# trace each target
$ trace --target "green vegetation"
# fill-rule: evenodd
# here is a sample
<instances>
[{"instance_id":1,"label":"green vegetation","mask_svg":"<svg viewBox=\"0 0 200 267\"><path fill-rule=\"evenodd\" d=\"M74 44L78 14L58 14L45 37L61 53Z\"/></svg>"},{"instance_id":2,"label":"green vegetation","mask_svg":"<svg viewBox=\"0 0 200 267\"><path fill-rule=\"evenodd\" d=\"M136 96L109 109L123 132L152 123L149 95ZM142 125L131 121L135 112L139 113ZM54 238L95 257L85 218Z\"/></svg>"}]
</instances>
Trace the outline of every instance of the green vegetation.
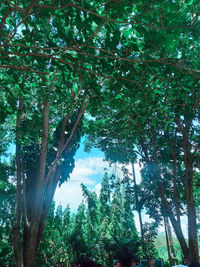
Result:
<instances>
[{"instance_id":1,"label":"green vegetation","mask_svg":"<svg viewBox=\"0 0 200 267\"><path fill-rule=\"evenodd\" d=\"M101 206L100 214L112 213L107 217L114 222L112 228L116 235L122 235L116 242L120 245L120 249L127 244L123 220L132 234L134 223L129 216L134 209L140 216L142 253L147 256L151 249L144 241L150 237L155 238L157 226L164 220L166 229L169 254L174 251L169 228L169 219L181 248L181 253L192 261L199 261L198 240L199 200L200 109L199 50L200 22L199 17L200 5L198 0L161 1L147 0L111 0L104 2L97 0L88 1L52 0L37 0L17 1L0 1L0 135L1 140L0 149L0 194L1 208L0 229L2 237L0 255L5 255L5 264L11 265L14 261L17 267L34 267L45 226L45 220L49 212L56 188L68 180L74 167L74 156L78 148L81 136L87 136L87 149L94 145L104 152L107 160L124 164L139 161L142 167L142 181L140 185L130 183L129 174L124 175L125 191L130 193L130 198L120 197L121 192L116 183L112 201L109 206L103 197L98 200L96 196L83 186L83 192L88 204L87 213L81 206L76 216L77 223L74 231L87 231L87 240L81 235L81 241L84 245L79 248L86 254L85 245L94 246L100 225L106 236L105 228L110 221L105 221L98 213L98 205ZM186 214L188 221L188 239L184 237L180 217ZM144 208L154 221L152 225L143 224L141 213ZM10 146L15 146L15 152L10 160L6 152ZM119 215L115 209L124 206L124 213ZM87 229L82 229L85 215L87 219ZM11 250L13 244L14 260L10 260ZM12 236L8 234L12 227ZM105 202L102 207L98 202ZM174 261L169 256L170 264ZM117 248L111 247L116 252Z\"/></svg>"},{"instance_id":2,"label":"green vegetation","mask_svg":"<svg viewBox=\"0 0 200 267\"><path fill-rule=\"evenodd\" d=\"M93 192L89 190L83 185L82 186L84 201L85 204L81 203L76 214L71 214L69 208L66 208L63 212L60 206L55 210L55 207L52 207L52 211L47 219L47 225L45 229L39 252L37 261L45 266L45 258L50 266L54 265L56 260L62 262L63 259L66 263L72 261L78 262L82 259L87 259L87 258L96 260L104 266L112 266L114 258L129 262L132 257L137 257L141 252L139 238L135 227L133 214L126 201L126 195L123 195L122 185L120 186L119 181L116 181L114 188L108 192L108 188L103 186L99 197ZM108 176L105 174L102 185L108 182ZM52 232L52 236L48 235Z\"/></svg>"},{"instance_id":3,"label":"green vegetation","mask_svg":"<svg viewBox=\"0 0 200 267\"><path fill-rule=\"evenodd\" d=\"M162 258L164 262L169 264L168 259L168 254L166 246L166 238L164 233L159 233L155 241L155 245L158 252L158 258ZM182 256L180 245L177 239L178 238L173 237L173 244L175 252L176 258L179 264L182 264L183 262L183 254Z\"/></svg>"}]
</instances>

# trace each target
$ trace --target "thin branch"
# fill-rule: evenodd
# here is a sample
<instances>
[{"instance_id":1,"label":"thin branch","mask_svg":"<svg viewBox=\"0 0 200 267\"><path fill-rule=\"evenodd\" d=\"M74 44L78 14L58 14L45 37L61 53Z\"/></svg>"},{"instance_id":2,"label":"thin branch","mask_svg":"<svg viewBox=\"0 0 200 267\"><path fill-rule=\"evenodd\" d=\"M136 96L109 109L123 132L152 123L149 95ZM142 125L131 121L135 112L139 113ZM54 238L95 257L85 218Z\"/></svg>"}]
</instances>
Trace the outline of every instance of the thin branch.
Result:
<instances>
[{"instance_id":1,"label":"thin branch","mask_svg":"<svg viewBox=\"0 0 200 267\"><path fill-rule=\"evenodd\" d=\"M36 0L34 1L31 3L30 3L28 8L27 8L25 17L17 24L19 25L16 25L15 29L10 32L7 36L4 42L7 43L5 42L11 41L11 39L15 36L15 32L18 27L23 23L25 22L27 18L31 15L31 11L32 7L40 0Z\"/></svg>"},{"instance_id":2,"label":"thin branch","mask_svg":"<svg viewBox=\"0 0 200 267\"><path fill-rule=\"evenodd\" d=\"M45 72L39 71L38 71L31 69L28 67L20 67L13 65L0 65L0 68L5 68L9 69L10 68L17 69L23 71L27 71L33 73L45 75L49 75L50 74Z\"/></svg>"}]
</instances>

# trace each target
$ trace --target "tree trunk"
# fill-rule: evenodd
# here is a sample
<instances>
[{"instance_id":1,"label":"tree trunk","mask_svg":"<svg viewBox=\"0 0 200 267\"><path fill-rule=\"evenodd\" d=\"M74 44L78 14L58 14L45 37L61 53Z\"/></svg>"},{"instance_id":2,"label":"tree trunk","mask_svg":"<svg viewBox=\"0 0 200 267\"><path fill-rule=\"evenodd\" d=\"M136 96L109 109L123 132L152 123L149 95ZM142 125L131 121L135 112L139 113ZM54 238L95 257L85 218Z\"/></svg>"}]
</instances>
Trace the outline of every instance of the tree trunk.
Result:
<instances>
[{"instance_id":1,"label":"tree trunk","mask_svg":"<svg viewBox=\"0 0 200 267\"><path fill-rule=\"evenodd\" d=\"M27 184L28 192L24 192L25 196L25 201L24 205L28 208L26 210L27 214L24 214L24 224L23 247L23 258L25 267L34 267L35 262L35 258L37 251L38 247L38 243L42 235L40 227L43 223L42 221L41 223L43 205L44 201L45 183L45 174L46 168L47 152L49 132L49 114L50 104L47 98L43 101L42 132L42 141L40 149L40 154L38 162L38 168L36 173L34 177L32 173L27 179L27 183L28 182L33 184ZM31 203L29 198L31 197ZM52 83L51 87L54 85ZM40 238L37 236L40 235Z\"/></svg>"},{"instance_id":2,"label":"tree trunk","mask_svg":"<svg viewBox=\"0 0 200 267\"><path fill-rule=\"evenodd\" d=\"M190 254L189 252L189 257L190 261L199 262L198 247L197 232L196 213L194 201L193 196L193 176L192 178L188 178L187 183L186 189L187 201L188 222L188 232L189 248Z\"/></svg>"},{"instance_id":3,"label":"tree trunk","mask_svg":"<svg viewBox=\"0 0 200 267\"><path fill-rule=\"evenodd\" d=\"M185 188L188 218L188 230L189 252L189 258L191 262L199 262L198 247L197 232L196 213L193 195L193 177L194 173L193 166L194 162L193 161L194 156L191 152L191 149L192 145L190 144L189 137L190 129L192 121L191 119L186 119L185 122L184 137L184 152L185 174Z\"/></svg>"},{"instance_id":4,"label":"tree trunk","mask_svg":"<svg viewBox=\"0 0 200 267\"><path fill-rule=\"evenodd\" d=\"M159 176L155 179L156 181L159 195L161 199L162 205L164 208L168 216L169 217L175 233L181 247L184 257L188 257L189 251L188 247L186 242L182 231L180 222L179 217L176 221L173 211L168 202L165 194L165 190L163 184L160 182L159 175L160 172L158 168L155 174L157 176ZM142 148L145 155L145 158L147 162L151 162L149 159L147 150L143 143L140 144L142 144ZM157 162L155 165L158 166ZM156 160L155 161L156 163Z\"/></svg>"},{"instance_id":5,"label":"tree trunk","mask_svg":"<svg viewBox=\"0 0 200 267\"><path fill-rule=\"evenodd\" d=\"M40 190L40 194L46 197L41 198L45 200L41 201L37 201L38 205L39 206L34 206L37 211L32 211L36 216L32 217L31 220L30 224L25 223L24 230L24 235L23 239L24 249L24 266L27 267L32 267L34 266L35 258L42 236L42 235L44 228L46 216L48 215L48 212L57 186L58 180L60 173L61 169L59 166L58 170L54 176L50 179L48 184L47 185L45 190ZM41 193L43 191L46 193Z\"/></svg>"},{"instance_id":6,"label":"tree trunk","mask_svg":"<svg viewBox=\"0 0 200 267\"><path fill-rule=\"evenodd\" d=\"M180 222L177 220L176 220L173 212L170 206L169 205L164 192L164 188L161 182L159 182L158 186L159 190L159 194L161 198L161 200L166 211L168 216L169 216L171 222L178 240L180 244L182 252L183 252L184 257L188 257L189 252L188 247L185 240L181 227Z\"/></svg>"},{"instance_id":7,"label":"tree trunk","mask_svg":"<svg viewBox=\"0 0 200 267\"><path fill-rule=\"evenodd\" d=\"M17 158L17 172L20 172L17 176L18 180L17 199L18 199L16 207L16 224L14 228L15 234L14 232L15 241L14 239L15 255L18 267L35 267L35 258L42 235L45 223L45 219L48 214L49 209L57 186L63 165L62 164L58 164L61 157L64 153L69 153L72 141L77 130L83 114L89 102L85 96L71 131L70 135L66 141L65 134L64 127L63 127L57 149L57 154L52 156L53 160L50 164L48 161L50 168L47 170L47 155L49 131L49 113L50 105L48 99L43 100L42 132L42 140L40 148L40 155L36 160L25 167L26 175L24 178L24 186L22 186L22 179L20 158ZM23 238L20 235L21 220L23 214L24 227ZM20 203L23 200L24 213L22 214ZM16 129L20 128L20 116L18 116L17 121L19 125ZM23 197L22 194L22 188L23 190ZM21 155L18 152L17 155ZM23 242L20 242L22 238Z\"/></svg>"},{"instance_id":8,"label":"tree trunk","mask_svg":"<svg viewBox=\"0 0 200 267\"><path fill-rule=\"evenodd\" d=\"M168 255L169 261L169 265L172 266L173 265L172 262L170 249L169 242L168 231L167 227L166 218L167 217L163 216L164 224L165 232L166 240Z\"/></svg>"},{"instance_id":9,"label":"tree trunk","mask_svg":"<svg viewBox=\"0 0 200 267\"><path fill-rule=\"evenodd\" d=\"M144 233L142 219L141 211L139 210L137 210L139 217L140 228L142 241L142 247L145 255L146 252L146 249L144 239Z\"/></svg>"},{"instance_id":10,"label":"tree trunk","mask_svg":"<svg viewBox=\"0 0 200 267\"><path fill-rule=\"evenodd\" d=\"M169 240L169 243L172 256L173 256L173 260L172 264L175 265L179 264L177 262L177 260L175 254L173 243L171 231L171 229L168 218L166 216L166 223ZM178 217L177 220L179 223Z\"/></svg>"},{"instance_id":11,"label":"tree trunk","mask_svg":"<svg viewBox=\"0 0 200 267\"><path fill-rule=\"evenodd\" d=\"M25 267L34 267L35 262L36 248L37 237L39 225L38 222L33 222L35 223L29 226L25 226L24 233L24 263Z\"/></svg>"}]
</instances>

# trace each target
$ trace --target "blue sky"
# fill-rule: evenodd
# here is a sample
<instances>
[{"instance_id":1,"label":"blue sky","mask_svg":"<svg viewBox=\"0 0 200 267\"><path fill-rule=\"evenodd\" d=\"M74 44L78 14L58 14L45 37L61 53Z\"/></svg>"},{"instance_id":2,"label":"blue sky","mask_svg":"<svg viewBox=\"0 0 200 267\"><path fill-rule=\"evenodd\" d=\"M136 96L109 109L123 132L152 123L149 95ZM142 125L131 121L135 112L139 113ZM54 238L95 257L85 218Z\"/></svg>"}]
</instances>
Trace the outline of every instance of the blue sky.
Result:
<instances>
[{"instance_id":1,"label":"blue sky","mask_svg":"<svg viewBox=\"0 0 200 267\"><path fill-rule=\"evenodd\" d=\"M59 204L65 207L68 203L72 211L75 212L82 199L82 193L80 185L82 183L92 190L96 191L98 195L100 188L100 184L105 171L104 170L105 168L109 168L109 163L103 160L104 156L103 152L95 148L94 148L88 153L84 151L84 146L82 141L81 144L75 156L75 167L70 177L70 180L66 182L59 188L57 188L54 199L58 205Z\"/></svg>"}]
</instances>

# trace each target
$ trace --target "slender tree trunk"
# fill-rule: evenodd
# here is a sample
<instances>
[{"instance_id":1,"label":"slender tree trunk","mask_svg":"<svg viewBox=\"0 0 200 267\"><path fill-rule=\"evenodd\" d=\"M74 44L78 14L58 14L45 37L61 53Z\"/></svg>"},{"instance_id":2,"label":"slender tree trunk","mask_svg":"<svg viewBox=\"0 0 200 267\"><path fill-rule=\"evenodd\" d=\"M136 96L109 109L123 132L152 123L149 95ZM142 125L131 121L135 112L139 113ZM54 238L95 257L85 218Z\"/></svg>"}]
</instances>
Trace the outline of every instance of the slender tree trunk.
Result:
<instances>
[{"instance_id":1,"label":"slender tree trunk","mask_svg":"<svg viewBox=\"0 0 200 267\"><path fill-rule=\"evenodd\" d=\"M183 234L181 227L180 220L175 218L174 214L167 200L165 193L164 187L162 183L160 182L158 177L155 179L157 184L158 192L160 196L162 204L164 208L167 213L168 217L169 217L175 233L181 247L184 257L188 257L189 251L188 247ZM144 144L145 143L141 143L145 158L147 162L151 163L151 161L149 159L147 149ZM159 176L159 170L158 168L155 174ZM158 166L158 164L155 165ZM156 160L155 161L156 163Z\"/></svg>"},{"instance_id":2,"label":"slender tree trunk","mask_svg":"<svg viewBox=\"0 0 200 267\"><path fill-rule=\"evenodd\" d=\"M177 261L175 254L173 243L171 231L171 228L169 222L168 217L166 217L166 225L168 234L169 242L170 249L172 256L172 263L173 265L177 265L178 264ZM179 222L178 218L177 221Z\"/></svg>"},{"instance_id":3,"label":"slender tree trunk","mask_svg":"<svg viewBox=\"0 0 200 267\"><path fill-rule=\"evenodd\" d=\"M143 248L144 252L146 252L144 238L144 234L143 225L141 211L140 210L136 211L138 212L139 218L140 228L142 240Z\"/></svg>"},{"instance_id":4,"label":"slender tree trunk","mask_svg":"<svg viewBox=\"0 0 200 267\"><path fill-rule=\"evenodd\" d=\"M171 223L174 229L176 235L181 247L181 249L183 253L184 257L188 257L189 251L188 247L185 240L179 221L177 221L171 208L169 205L164 192L164 188L161 182L159 182L158 186L159 190L159 194L161 198L162 203L166 211L168 216L169 216Z\"/></svg>"},{"instance_id":5,"label":"slender tree trunk","mask_svg":"<svg viewBox=\"0 0 200 267\"><path fill-rule=\"evenodd\" d=\"M167 246L168 256L170 266L174 265L172 263L170 248L169 243L168 231L167 227L166 218L167 217L163 216L164 224L165 231L166 241Z\"/></svg>"}]
</instances>

